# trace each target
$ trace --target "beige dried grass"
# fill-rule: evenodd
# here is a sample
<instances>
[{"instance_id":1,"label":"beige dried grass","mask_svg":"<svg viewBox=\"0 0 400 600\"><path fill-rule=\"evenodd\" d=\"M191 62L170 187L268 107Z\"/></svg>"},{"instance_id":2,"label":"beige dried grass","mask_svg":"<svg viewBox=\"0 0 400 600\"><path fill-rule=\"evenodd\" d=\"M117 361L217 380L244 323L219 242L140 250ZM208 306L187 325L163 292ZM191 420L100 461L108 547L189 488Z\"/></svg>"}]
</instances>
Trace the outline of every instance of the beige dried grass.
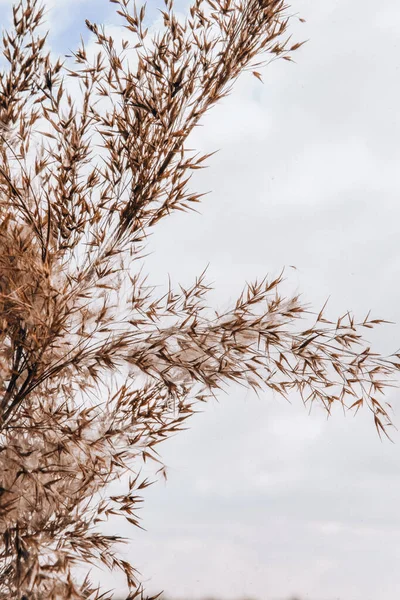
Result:
<instances>
[{"instance_id":1,"label":"beige dried grass","mask_svg":"<svg viewBox=\"0 0 400 600\"><path fill-rule=\"evenodd\" d=\"M121 53L102 27L86 22L99 46L99 54L91 61L83 44L74 54L74 67L51 61L41 29L43 9L36 0L22 0L13 7L13 26L2 38L7 67L0 77L0 378L0 600L99 599L112 597L95 589L88 580L78 584L71 575L74 565L98 563L124 571L132 599L143 595L135 569L115 553L118 536L104 536L96 526L111 515L119 515L138 526L137 508L140 491L149 484L138 476L142 459L159 459L154 447L185 424L197 402L205 401L231 380L257 390L269 388L288 398L292 390L298 390L306 403L319 402L329 412L333 404L369 407L379 433L385 433L391 422L385 404L379 398L400 366L399 354L384 358L372 352L359 331L381 322L367 318L357 323L349 313L332 323L321 311L307 330L301 327L301 317L310 314L297 297L280 297L281 277L248 285L230 311L209 318L204 300L208 289L203 273L189 289L172 290L160 298L135 268L150 229L175 210L191 210L202 197L187 190L191 171L203 167L209 155L193 156L186 146L188 136L207 111L229 92L238 75L249 69L259 79L260 55L286 58L302 44L291 45L285 37L289 20L283 0L196 0L184 25L175 18L172 0L165 0L163 32L146 41L145 11L126 0L112 0L124 22L128 34ZM99 492L121 475L127 476L127 493L97 502ZM68 91L72 77L80 81L81 95L78 106Z\"/></svg>"}]
</instances>

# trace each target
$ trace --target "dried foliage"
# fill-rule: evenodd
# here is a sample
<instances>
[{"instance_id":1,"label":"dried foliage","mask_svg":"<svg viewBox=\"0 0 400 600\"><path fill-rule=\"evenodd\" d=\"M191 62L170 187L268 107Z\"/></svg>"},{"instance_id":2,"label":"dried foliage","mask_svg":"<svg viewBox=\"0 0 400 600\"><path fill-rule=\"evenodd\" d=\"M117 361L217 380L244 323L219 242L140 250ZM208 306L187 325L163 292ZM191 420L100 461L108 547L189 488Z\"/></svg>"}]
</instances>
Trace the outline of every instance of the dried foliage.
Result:
<instances>
[{"instance_id":1,"label":"dried foliage","mask_svg":"<svg viewBox=\"0 0 400 600\"><path fill-rule=\"evenodd\" d=\"M378 398L400 366L398 354L386 359L371 351L359 331L379 322L367 318L357 323L349 313L333 323L321 312L305 331L300 322L307 311L297 297L280 297L280 277L248 285L231 310L211 317L204 298L208 289L203 273L189 289L170 290L162 298L148 285L137 267L149 229L174 211L191 209L201 198L187 188L192 170L203 167L209 155L192 155L186 140L205 113L229 92L238 75L266 63L254 61L262 56L288 58L301 44L291 45L287 36L287 9L282 0L195 0L184 24L176 18L171 0L165 0L163 30L150 39L144 26L145 10L126 0L112 0L128 31L122 49L98 24L86 23L100 47L96 57L88 57L84 44L72 56L73 69L51 60L42 31L43 9L36 0L22 0L13 7L13 26L2 36L6 67L0 78L0 528L0 600L112 598L95 589L88 579L78 584L71 573L75 564L100 564L125 572L132 599L143 595L134 568L116 554L117 536L104 536L96 526L111 515L121 515L136 526L140 490L149 484L138 475L142 459L157 458L155 446L182 426L198 401L205 401L231 380L257 390L269 388L287 397L296 389L307 403L320 402L329 412L333 403L369 408L381 433L390 422L386 407ZM105 485L125 474L128 480L126 495L104 497Z\"/></svg>"}]
</instances>

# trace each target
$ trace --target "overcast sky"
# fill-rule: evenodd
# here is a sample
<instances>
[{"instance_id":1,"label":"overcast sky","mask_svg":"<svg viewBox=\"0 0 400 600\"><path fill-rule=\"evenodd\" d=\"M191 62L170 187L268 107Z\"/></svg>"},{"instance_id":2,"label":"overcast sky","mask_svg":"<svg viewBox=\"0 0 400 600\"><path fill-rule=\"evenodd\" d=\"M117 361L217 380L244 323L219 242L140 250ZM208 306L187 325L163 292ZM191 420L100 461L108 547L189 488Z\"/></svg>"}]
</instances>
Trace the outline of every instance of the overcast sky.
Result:
<instances>
[{"instance_id":1,"label":"overcast sky","mask_svg":"<svg viewBox=\"0 0 400 600\"><path fill-rule=\"evenodd\" d=\"M287 290L300 292L318 310L329 295L328 314L334 317L350 309L362 318L370 308L373 314L396 322L371 336L378 350L388 353L400 348L400 200L400 98L400 3L396 0L292 0L292 9L307 20L305 24L292 23L295 41L310 40L295 54L296 64L277 61L263 71L264 85L251 76L242 77L231 96L211 111L192 139L199 151L221 150L209 160L209 168L196 174L193 183L199 191L213 190L202 203L201 214L177 214L161 223L149 241L148 269L152 283L164 285L169 272L174 281L187 284L210 262L209 277L217 289L209 296L214 308L228 307L247 281L295 264L297 270L287 268ZM190 429L159 447L169 469L168 484L158 483L147 491L142 516L146 533L111 522L109 530L131 536L129 556L141 572L148 591L165 590L168 595L184 599L213 595L228 599L246 595L263 600L285 599L294 594L306 600L398 600L400 592L400 433L393 432L394 444L379 440L368 413L344 416L340 409L329 419L316 407L310 416L294 393L291 405L267 391L260 397L234 387L192 419ZM112 24L116 22L107 0L55 0L48 15L53 49L63 54L76 47L86 19ZM123 591L122 579L105 574L100 579L107 585ZM1 21L5 21L12 1L0 0ZM400 425L398 391L390 395ZM150 0L150 16L155 20L158 0Z\"/></svg>"}]
</instances>

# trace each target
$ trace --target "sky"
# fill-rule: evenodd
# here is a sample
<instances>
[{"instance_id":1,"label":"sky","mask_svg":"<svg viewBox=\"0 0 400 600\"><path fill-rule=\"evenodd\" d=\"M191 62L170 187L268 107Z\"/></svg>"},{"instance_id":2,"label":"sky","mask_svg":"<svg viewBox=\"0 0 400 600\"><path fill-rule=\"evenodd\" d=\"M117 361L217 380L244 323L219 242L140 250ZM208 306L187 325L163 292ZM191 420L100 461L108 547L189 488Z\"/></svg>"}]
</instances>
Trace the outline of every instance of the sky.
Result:
<instances>
[{"instance_id":1,"label":"sky","mask_svg":"<svg viewBox=\"0 0 400 600\"><path fill-rule=\"evenodd\" d=\"M208 301L217 309L229 307L246 282L286 269L286 290L299 293L318 311L329 295L328 315L336 317L350 309L363 318L370 308L374 316L394 321L369 335L377 350L387 354L400 348L400 239L400 183L399 42L400 5L397 0L292 0L292 10L307 21L303 24L293 21L291 28L295 41L309 40L294 56L295 64L279 60L262 70L263 85L252 76L242 76L232 94L210 112L191 140L199 151L220 150L209 161L209 168L196 173L191 182L198 192L211 190L200 207L200 213L177 214L161 222L149 240L146 267L151 283L165 285L169 273L173 281L188 285L209 262L208 278L216 286ZM171 597L185 599L212 596L228 600L245 596L262 600L283 600L295 595L306 600L396 600L400 593L400 432L392 431L393 443L380 440L366 411L354 417L336 409L329 420L318 406L309 413L294 393L289 403L267 391L259 396L233 386L191 419L190 428L159 447L168 468L168 480L148 488L141 513L144 532L111 521L107 530L129 536L133 542L124 551L138 569L148 592L164 590ZM81 31L90 45L83 19L110 24L115 32L117 21L107 0L52 0L48 15L51 49L62 54L77 46ZM103 572L98 578L107 586L123 593L123 579ZM399 391L393 390L387 398L394 405L394 423L400 425ZM0 0L0 20L5 23L12 1ZM156 19L159 1L149 0L149 20ZM182 0L177 6L184 12L187 3Z\"/></svg>"}]
</instances>

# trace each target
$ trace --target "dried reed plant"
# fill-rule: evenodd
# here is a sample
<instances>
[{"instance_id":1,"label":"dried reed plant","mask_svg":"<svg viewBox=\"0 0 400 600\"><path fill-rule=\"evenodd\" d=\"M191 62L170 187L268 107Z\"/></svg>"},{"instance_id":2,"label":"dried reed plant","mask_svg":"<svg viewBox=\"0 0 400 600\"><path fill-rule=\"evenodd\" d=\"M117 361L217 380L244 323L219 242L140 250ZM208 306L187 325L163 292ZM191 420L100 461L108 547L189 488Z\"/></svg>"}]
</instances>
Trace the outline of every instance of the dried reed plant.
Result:
<instances>
[{"instance_id":1,"label":"dried reed plant","mask_svg":"<svg viewBox=\"0 0 400 600\"><path fill-rule=\"evenodd\" d=\"M386 404L378 399L400 366L398 354L386 359L371 351L359 331L379 323L368 318L357 322L349 313L333 322L325 318L323 309L306 330L300 321L308 312L298 298L279 295L280 277L248 285L230 311L211 317L207 310L204 272L189 289L170 290L160 298L136 268L149 230L174 211L191 209L202 197L187 188L192 170L202 168L210 155L192 155L186 140L205 113L229 92L240 73L258 68L276 57L287 59L301 44L291 45L287 33L289 18L283 0L195 0L184 23L175 16L172 0L165 0L163 31L146 39L145 9L127 0L112 0L128 31L121 50L101 26L86 22L99 47L98 55L89 58L83 42L67 63L51 60L42 28L44 9L36 0L21 0L13 6L13 26L2 36L6 66L0 77L0 576L0 600L110 599L88 580L77 582L73 575L75 564L101 564L124 571L132 599L143 595L134 567L116 554L117 536L103 535L97 525L112 515L120 515L136 526L140 490L149 485L138 476L142 459L159 459L154 446L181 428L194 409L194 404L211 398L226 382L237 382L256 390L269 388L286 397L297 389L306 403L320 402L329 412L333 403L369 408L381 434L390 423ZM98 499L108 483L126 474L126 494Z\"/></svg>"}]
</instances>

